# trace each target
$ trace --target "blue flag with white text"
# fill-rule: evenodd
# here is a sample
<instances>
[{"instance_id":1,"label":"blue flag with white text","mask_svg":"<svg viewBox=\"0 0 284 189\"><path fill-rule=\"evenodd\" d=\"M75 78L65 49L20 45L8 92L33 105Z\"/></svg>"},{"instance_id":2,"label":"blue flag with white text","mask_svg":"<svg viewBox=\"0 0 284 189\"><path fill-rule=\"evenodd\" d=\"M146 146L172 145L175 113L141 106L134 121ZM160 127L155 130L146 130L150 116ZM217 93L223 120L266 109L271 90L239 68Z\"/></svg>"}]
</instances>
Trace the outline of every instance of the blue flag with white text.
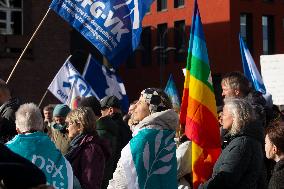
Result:
<instances>
[{"instance_id":1,"label":"blue flag with white text","mask_svg":"<svg viewBox=\"0 0 284 189\"><path fill-rule=\"evenodd\" d=\"M253 85L256 91L258 91L264 94L266 93L266 89L263 82L262 78L259 72L251 55L248 48L247 47L242 38L240 34L239 36L240 48L243 66L244 74L247 78Z\"/></svg>"},{"instance_id":2,"label":"blue flag with white text","mask_svg":"<svg viewBox=\"0 0 284 189\"><path fill-rule=\"evenodd\" d=\"M108 60L114 67L117 67L135 50L139 43L142 30L142 19L149 8L153 0L102 0L98 1L90 0L53 0L50 7L52 9L79 32L97 48Z\"/></svg>"},{"instance_id":3,"label":"blue flag with white text","mask_svg":"<svg viewBox=\"0 0 284 189\"><path fill-rule=\"evenodd\" d=\"M88 61L85 67L83 75L84 79L89 83L94 91L100 100L106 96L110 96L113 95L117 97L120 100L123 112L127 112L128 111L129 103L125 88L123 83L119 76L105 66L99 63L95 58L90 55L88 59Z\"/></svg>"}]
</instances>

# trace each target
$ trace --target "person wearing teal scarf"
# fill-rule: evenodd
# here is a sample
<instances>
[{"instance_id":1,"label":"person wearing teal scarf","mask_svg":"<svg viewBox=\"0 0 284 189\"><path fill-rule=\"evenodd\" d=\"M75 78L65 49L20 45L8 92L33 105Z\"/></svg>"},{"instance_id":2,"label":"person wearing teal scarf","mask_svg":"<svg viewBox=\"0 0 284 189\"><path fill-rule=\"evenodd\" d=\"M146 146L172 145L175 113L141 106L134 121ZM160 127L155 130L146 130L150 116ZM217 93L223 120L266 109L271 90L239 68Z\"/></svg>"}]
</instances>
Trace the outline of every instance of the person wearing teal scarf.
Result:
<instances>
[{"instance_id":1,"label":"person wearing teal scarf","mask_svg":"<svg viewBox=\"0 0 284 189\"><path fill-rule=\"evenodd\" d=\"M108 189L120 189L124 188L133 189L177 189L177 170L176 147L174 140L175 130L178 125L178 114L172 109L172 105L170 100L163 90L154 88L150 88L143 90L134 110L132 119L139 123L133 127L133 137L129 143L124 147L121 153L121 157L118 163L116 170L113 175L113 179L109 183Z\"/></svg>"},{"instance_id":2,"label":"person wearing teal scarf","mask_svg":"<svg viewBox=\"0 0 284 189\"><path fill-rule=\"evenodd\" d=\"M39 108L33 103L24 104L20 107L16 113L16 127L18 134L10 141L6 144L9 149L23 157L29 160L41 169L44 173L47 179L47 183L55 188L66 189L73 189L73 172L70 164L62 155L51 140L43 131L44 130L43 121Z\"/></svg>"}]
</instances>

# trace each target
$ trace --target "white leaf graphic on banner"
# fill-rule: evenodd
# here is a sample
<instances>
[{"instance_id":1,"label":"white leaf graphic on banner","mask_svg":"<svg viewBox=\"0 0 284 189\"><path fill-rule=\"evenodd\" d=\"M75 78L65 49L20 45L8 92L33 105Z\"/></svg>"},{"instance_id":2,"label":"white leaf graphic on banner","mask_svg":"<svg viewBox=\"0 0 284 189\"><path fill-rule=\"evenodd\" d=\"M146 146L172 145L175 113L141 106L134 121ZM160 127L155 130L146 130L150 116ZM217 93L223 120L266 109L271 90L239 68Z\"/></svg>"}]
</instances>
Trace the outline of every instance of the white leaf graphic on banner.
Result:
<instances>
[{"instance_id":1,"label":"white leaf graphic on banner","mask_svg":"<svg viewBox=\"0 0 284 189\"><path fill-rule=\"evenodd\" d=\"M166 162L165 163L170 161L173 157L173 154L175 153L172 153L168 154L158 160L161 160L162 162Z\"/></svg>"},{"instance_id":2,"label":"white leaf graphic on banner","mask_svg":"<svg viewBox=\"0 0 284 189\"><path fill-rule=\"evenodd\" d=\"M150 154L149 150L149 146L148 142L147 142L144 148L143 155L144 168L148 171L149 169L149 158Z\"/></svg>"},{"instance_id":3,"label":"white leaf graphic on banner","mask_svg":"<svg viewBox=\"0 0 284 189\"><path fill-rule=\"evenodd\" d=\"M171 151L175 145L175 143L173 141L170 145L165 148L167 151Z\"/></svg>"},{"instance_id":4,"label":"white leaf graphic on banner","mask_svg":"<svg viewBox=\"0 0 284 189\"><path fill-rule=\"evenodd\" d=\"M174 132L168 136L165 140L165 144L169 144L168 143L170 140L171 139L175 136L175 132Z\"/></svg>"},{"instance_id":5,"label":"white leaf graphic on banner","mask_svg":"<svg viewBox=\"0 0 284 189\"><path fill-rule=\"evenodd\" d=\"M161 144L161 140L163 136L163 132L161 131L160 130L155 139L155 157L157 154Z\"/></svg>"},{"instance_id":6,"label":"white leaf graphic on banner","mask_svg":"<svg viewBox=\"0 0 284 189\"><path fill-rule=\"evenodd\" d=\"M153 174L162 175L160 174L165 174L170 170L172 166L170 164L169 166L165 166L154 171Z\"/></svg>"}]
</instances>

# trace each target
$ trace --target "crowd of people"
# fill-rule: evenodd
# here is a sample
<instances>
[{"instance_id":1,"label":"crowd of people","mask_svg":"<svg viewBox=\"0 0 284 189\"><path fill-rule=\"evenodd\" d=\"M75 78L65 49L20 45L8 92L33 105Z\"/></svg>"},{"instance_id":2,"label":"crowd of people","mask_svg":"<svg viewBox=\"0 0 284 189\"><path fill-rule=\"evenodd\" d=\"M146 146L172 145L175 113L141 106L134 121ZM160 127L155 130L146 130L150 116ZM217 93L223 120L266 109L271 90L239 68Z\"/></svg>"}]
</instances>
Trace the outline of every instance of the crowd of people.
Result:
<instances>
[{"instance_id":1,"label":"crowd of people","mask_svg":"<svg viewBox=\"0 0 284 189\"><path fill-rule=\"evenodd\" d=\"M126 189L139 188L156 189L161 188L176 189L192 189L191 141L182 133L177 135L177 130L185 130L179 128L179 116L177 110L174 110L169 96L161 89L155 88L148 88L143 90L137 100L130 104L129 111L123 115L119 99L115 96L107 96L99 101L94 97L79 98L73 110L64 104L48 105L41 110L35 103L27 103L21 104L19 98L13 98L7 84L1 80L0 88L0 188L13 188L98 189ZM238 72L232 72L224 76L221 83L224 102L217 110L220 129L220 138L222 151L212 170L212 174L208 180L200 184L198 188L218 189L222 188L259 189L277 189L284 188L284 123L283 114L278 107L266 101L262 94L252 89L251 85L244 75Z\"/></svg>"}]
</instances>

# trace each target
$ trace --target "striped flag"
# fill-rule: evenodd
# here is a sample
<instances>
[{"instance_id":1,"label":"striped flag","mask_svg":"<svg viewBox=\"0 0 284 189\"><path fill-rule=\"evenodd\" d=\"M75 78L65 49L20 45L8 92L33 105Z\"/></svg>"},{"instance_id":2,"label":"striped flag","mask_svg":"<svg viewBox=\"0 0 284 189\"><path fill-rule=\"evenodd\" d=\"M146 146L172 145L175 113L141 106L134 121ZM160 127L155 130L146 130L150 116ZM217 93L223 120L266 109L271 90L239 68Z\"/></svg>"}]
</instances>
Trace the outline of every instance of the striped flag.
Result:
<instances>
[{"instance_id":1,"label":"striped flag","mask_svg":"<svg viewBox=\"0 0 284 189\"><path fill-rule=\"evenodd\" d=\"M188 53L183 94L180 117L180 121L182 125L185 125L185 132L187 136L192 142L192 161L193 183L194 188L198 188L199 184L207 180L211 176L213 167L221 151L219 128L217 118L216 104L210 69L205 39L198 7L197 0L195 0L194 11L192 22Z\"/></svg>"}]
</instances>

